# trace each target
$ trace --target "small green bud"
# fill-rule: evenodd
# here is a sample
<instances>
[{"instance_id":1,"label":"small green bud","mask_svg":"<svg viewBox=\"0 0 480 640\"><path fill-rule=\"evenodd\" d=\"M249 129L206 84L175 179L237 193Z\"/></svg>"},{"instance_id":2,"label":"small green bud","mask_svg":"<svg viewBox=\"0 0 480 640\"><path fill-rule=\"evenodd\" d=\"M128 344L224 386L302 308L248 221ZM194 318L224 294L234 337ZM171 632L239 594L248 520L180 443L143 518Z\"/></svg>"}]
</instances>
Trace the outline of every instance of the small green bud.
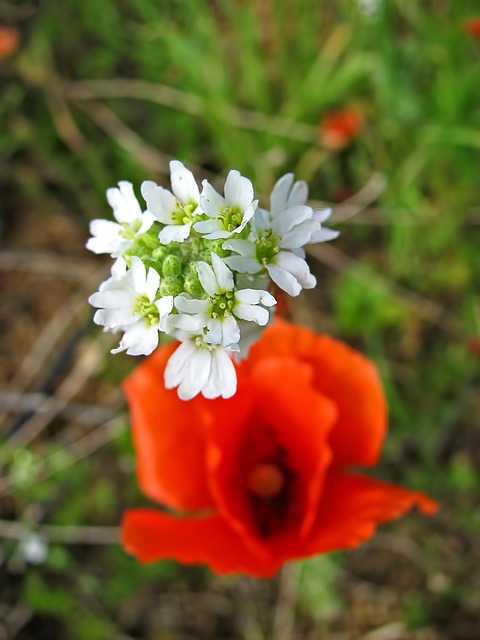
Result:
<instances>
[{"instance_id":1,"label":"small green bud","mask_svg":"<svg viewBox=\"0 0 480 640\"><path fill-rule=\"evenodd\" d=\"M161 297L170 295L175 296L180 294L183 290L183 286L181 278L177 277L167 276L162 279L160 285L159 290Z\"/></svg>"},{"instance_id":2,"label":"small green bud","mask_svg":"<svg viewBox=\"0 0 480 640\"><path fill-rule=\"evenodd\" d=\"M199 280L198 275L191 274L186 277L184 281L184 287L185 291L195 298L202 297L206 294Z\"/></svg>"},{"instance_id":3,"label":"small green bud","mask_svg":"<svg viewBox=\"0 0 480 640\"><path fill-rule=\"evenodd\" d=\"M159 231L159 227L158 223L154 223L150 229L141 235L137 236L136 241L138 245L146 248L152 251L161 244L158 237Z\"/></svg>"},{"instance_id":4,"label":"small green bud","mask_svg":"<svg viewBox=\"0 0 480 640\"><path fill-rule=\"evenodd\" d=\"M168 247L163 245L160 245L160 246L153 250L151 255L154 260L162 263L166 257L167 256L169 255Z\"/></svg>"},{"instance_id":5,"label":"small green bud","mask_svg":"<svg viewBox=\"0 0 480 640\"><path fill-rule=\"evenodd\" d=\"M220 257L222 258L227 256L230 252L227 250L223 249L222 245L225 241L225 239L219 239L221 240L216 240L210 241L210 244L209 249L214 252ZM211 262L211 259L209 259L209 262Z\"/></svg>"},{"instance_id":6,"label":"small green bud","mask_svg":"<svg viewBox=\"0 0 480 640\"><path fill-rule=\"evenodd\" d=\"M176 255L170 254L165 257L162 266L162 272L164 277L168 277L179 278L182 272L182 266L181 261Z\"/></svg>"}]
</instances>

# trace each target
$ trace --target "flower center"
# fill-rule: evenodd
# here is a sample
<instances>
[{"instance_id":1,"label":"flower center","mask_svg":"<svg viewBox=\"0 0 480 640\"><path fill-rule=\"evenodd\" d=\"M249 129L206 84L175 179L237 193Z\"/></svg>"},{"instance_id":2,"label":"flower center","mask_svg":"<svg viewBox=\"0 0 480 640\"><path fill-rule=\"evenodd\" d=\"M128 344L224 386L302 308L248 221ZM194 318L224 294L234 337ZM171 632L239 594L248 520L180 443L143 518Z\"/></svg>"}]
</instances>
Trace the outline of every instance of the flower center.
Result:
<instances>
[{"instance_id":1,"label":"flower center","mask_svg":"<svg viewBox=\"0 0 480 640\"><path fill-rule=\"evenodd\" d=\"M124 239L131 240L135 238L136 234L141 227L142 223L140 219L136 219L131 223L125 223L127 222L121 223L122 230L120 230L120 234Z\"/></svg>"},{"instance_id":2,"label":"flower center","mask_svg":"<svg viewBox=\"0 0 480 640\"><path fill-rule=\"evenodd\" d=\"M202 336L196 336L193 341L196 347L199 348L204 348L208 350L209 351L213 351L217 349L218 345L211 344L204 341Z\"/></svg>"},{"instance_id":3,"label":"flower center","mask_svg":"<svg viewBox=\"0 0 480 640\"><path fill-rule=\"evenodd\" d=\"M231 314L235 305L234 296L234 291L227 291L229 292L220 293L210 297L211 309L210 313L212 318L222 318Z\"/></svg>"},{"instance_id":4,"label":"flower center","mask_svg":"<svg viewBox=\"0 0 480 640\"><path fill-rule=\"evenodd\" d=\"M264 265L269 264L280 251L280 237L274 236L271 230L268 230L261 233L256 244L256 257L259 262Z\"/></svg>"},{"instance_id":5,"label":"flower center","mask_svg":"<svg viewBox=\"0 0 480 640\"><path fill-rule=\"evenodd\" d=\"M241 225L243 218L243 214L238 206L230 206L220 210L220 218L222 222L223 228L227 231L231 232Z\"/></svg>"},{"instance_id":6,"label":"flower center","mask_svg":"<svg viewBox=\"0 0 480 640\"><path fill-rule=\"evenodd\" d=\"M154 325L158 323L160 319L160 315L158 310L155 304L149 301L149 300L145 294L143 294L136 297L135 304L133 309L133 313L137 313L143 316L147 321L150 325Z\"/></svg>"},{"instance_id":7,"label":"flower center","mask_svg":"<svg viewBox=\"0 0 480 640\"><path fill-rule=\"evenodd\" d=\"M281 468L274 463L268 462L264 462L252 468L247 477L247 485L249 492L261 498L266 499L272 498L280 494L285 485L285 476Z\"/></svg>"},{"instance_id":8,"label":"flower center","mask_svg":"<svg viewBox=\"0 0 480 640\"><path fill-rule=\"evenodd\" d=\"M173 217L178 225L183 225L188 223L192 221L194 217L193 213L197 207L197 204L193 202L185 204L181 204L181 203L177 201L177 208L173 214Z\"/></svg>"}]
</instances>

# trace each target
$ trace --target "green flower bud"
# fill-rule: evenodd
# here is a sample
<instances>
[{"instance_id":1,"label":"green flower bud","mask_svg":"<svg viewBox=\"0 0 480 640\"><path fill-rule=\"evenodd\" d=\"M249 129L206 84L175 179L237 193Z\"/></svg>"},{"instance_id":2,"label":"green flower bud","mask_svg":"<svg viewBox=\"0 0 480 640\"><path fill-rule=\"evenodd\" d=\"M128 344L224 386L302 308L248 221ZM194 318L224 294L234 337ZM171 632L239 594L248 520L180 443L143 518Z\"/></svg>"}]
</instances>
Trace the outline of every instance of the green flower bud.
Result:
<instances>
[{"instance_id":1,"label":"green flower bud","mask_svg":"<svg viewBox=\"0 0 480 640\"><path fill-rule=\"evenodd\" d=\"M184 283L184 287L185 291L195 298L201 298L206 294L198 278L186 277Z\"/></svg>"},{"instance_id":2,"label":"green flower bud","mask_svg":"<svg viewBox=\"0 0 480 640\"><path fill-rule=\"evenodd\" d=\"M167 276L162 279L160 285L159 290L161 297L170 295L174 296L178 295L183 292L184 288L181 277L177 277Z\"/></svg>"},{"instance_id":3,"label":"green flower bud","mask_svg":"<svg viewBox=\"0 0 480 640\"><path fill-rule=\"evenodd\" d=\"M180 258L175 255L171 254L167 255L163 261L162 268L162 272L164 277L168 277L179 278L182 273L182 264Z\"/></svg>"},{"instance_id":4,"label":"green flower bud","mask_svg":"<svg viewBox=\"0 0 480 640\"><path fill-rule=\"evenodd\" d=\"M196 261L191 261L187 266L186 271L185 269L186 274L184 282L184 287L185 291L194 297L202 297L206 294L200 282L196 268Z\"/></svg>"},{"instance_id":5,"label":"green flower bud","mask_svg":"<svg viewBox=\"0 0 480 640\"><path fill-rule=\"evenodd\" d=\"M225 239L218 239L220 240L216 240L210 241L210 250L217 254L221 258L225 257L231 253L227 250L223 249L222 246L225 241ZM209 255L209 259L208 262L211 263L211 258Z\"/></svg>"},{"instance_id":6,"label":"green flower bud","mask_svg":"<svg viewBox=\"0 0 480 640\"><path fill-rule=\"evenodd\" d=\"M154 224L148 231L136 237L137 244L146 248L150 250L150 252L160 245L160 242L158 238L159 228L159 224Z\"/></svg>"},{"instance_id":7,"label":"green flower bud","mask_svg":"<svg viewBox=\"0 0 480 640\"><path fill-rule=\"evenodd\" d=\"M169 251L167 246L161 245L152 251L151 255L154 260L158 262L163 263L164 259L169 255Z\"/></svg>"}]
</instances>

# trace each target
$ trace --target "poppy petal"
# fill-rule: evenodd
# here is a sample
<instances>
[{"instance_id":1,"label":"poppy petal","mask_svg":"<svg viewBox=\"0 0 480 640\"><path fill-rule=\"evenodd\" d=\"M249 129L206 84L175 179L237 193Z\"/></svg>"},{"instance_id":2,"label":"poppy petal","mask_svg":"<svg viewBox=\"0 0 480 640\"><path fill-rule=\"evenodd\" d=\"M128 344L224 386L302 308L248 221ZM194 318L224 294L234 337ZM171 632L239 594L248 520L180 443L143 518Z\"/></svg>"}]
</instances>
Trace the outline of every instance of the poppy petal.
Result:
<instances>
[{"instance_id":1,"label":"poppy petal","mask_svg":"<svg viewBox=\"0 0 480 640\"><path fill-rule=\"evenodd\" d=\"M255 519L247 489L247 474L257 465L268 461L285 466L285 472L290 479L289 495L285 503L286 510L280 516L280 533L285 533L282 539L298 534L306 536L313 522L322 490L324 477L331 459L328 443L328 433L335 420L336 410L334 404L314 390L310 383L312 375L311 367L292 358L268 358L257 365L247 381L241 380L239 390L230 407L224 406L229 416L237 416L227 430L220 420L213 423L209 436L208 462L210 471L211 489L220 513L237 532L255 549L267 547L273 548L270 536L278 538L276 530L267 535ZM282 459L275 458L279 452Z\"/></svg>"},{"instance_id":2,"label":"poppy petal","mask_svg":"<svg viewBox=\"0 0 480 640\"><path fill-rule=\"evenodd\" d=\"M342 548L354 547L371 537L379 523L386 522L399 517L415 506L429 516L437 511L437 503L421 492L408 490L396 485L358 474L331 473L327 480L315 523L301 555L310 555Z\"/></svg>"},{"instance_id":3,"label":"poppy petal","mask_svg":"<svg viewBox=\"0 0 480 640\"><path fill-rule=\"evenodd\" d=\"M123 386L130 408L133 437L137 458L137 472L140 486L145 494L157 501L178 509L191 510L206 508L212 504L206 476L204 430L213 418L206 406L207 401L202 396L186 402L179 399L175 390L167 390L163 382L166 363L175 348L175 344L158 348L153 355L143 361L124 382Z\"/></svg>"},{"instance_id":4,"label":"poppy petal","mask_svg":"<svg viewBox=\"0 0 480 640\"><path fill-rule=\"evenodd\" d=\"M338 410L337 420L331 432L330 441L335 465L340 466L354 465L367 466L374 465L378 460L387 426L387 410L385 398L378 374L373 364L363 355L339 341L327 335L317 335L308 329L291 324L278 318L272 325L265 330L261 339L251 347L248 360L241 364L239 368L249 372L257 362L274 355L287 355L308 363L313 367L314 373L313 384L317 391L334 402Z\"/></svg>"},{"instance_id":5,"label":"poppy petal","mask_svg":"<svg viewBox=\"0 0 480 640\"><path fill-rule=\"evenodd\" d=\"M121 539L124 549L138 558L141 562L149 562L166 559L173 559L188 564L208 564L213 571L220 573L243 573L259 576L267 576L275 572L279 566L266 551L262 555L257 554L244 544L243 540L218 516L210 516L190 518L180 518L152 509L131 509L124 514L121 531Z\"/></svg>"}]
</instances>

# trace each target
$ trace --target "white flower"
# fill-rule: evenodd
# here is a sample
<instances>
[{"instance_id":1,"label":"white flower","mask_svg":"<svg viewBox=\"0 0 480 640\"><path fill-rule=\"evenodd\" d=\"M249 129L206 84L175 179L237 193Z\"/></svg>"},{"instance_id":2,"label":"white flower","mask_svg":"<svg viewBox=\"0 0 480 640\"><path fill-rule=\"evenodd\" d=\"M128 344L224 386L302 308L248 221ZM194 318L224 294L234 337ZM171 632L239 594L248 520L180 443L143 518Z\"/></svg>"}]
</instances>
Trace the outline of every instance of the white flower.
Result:
<instances>
[{"instance_id":1,"label":"white flower","mask_svg":"<svg viewBox=\"0 0 480 640\"><path fill-rule=\"evenodd\" d=\"M224 188L224 197L217 193L207 180L203 180L203 189L200 199L201 207L210 220L201 221L194 224L194 229L208 239L225 239L235 234L241 233L254 214L259 200L253 200L254 196L253 186L250 180L242 176L237 170L231 170L227 177Z\"/></svg>"},{"instance_id":2,"label":"white flower","mask_svg":"<svg viewBox=\"0 0 480 640\"><path fill-rule=\"evenodd\" d=\"M218 397L229 398L235 394L237 385L236 371L230 356L233 349L207 343L203 340L203 330L201 322L197 317L179 315L168 317L169 333L183 341L169 359L164 374L165 385L167 389L178 387L178 396L183 400L189 400L201 393L207 398L212 399Z\"/></svg>"},{"instance_id":3,"label":"white flower","mask_svg":"<svg viewBox=\"0 0 480 640\"><path fill-rule=\"evenodd\" d=\"M272 230L276 233L275 227L284 224L291 224L292 220L296 220L289 232L282 237L282 248L287 248L293 250L299 249L308 243L322 242L334 239L339 236L339 232L322 227L321 223L325 222L332 213L331 209L324 209L314 210L309 207L311 215L306 217L304 212L302 216L300 207L307 207L308 191L308 186L305 181L294 181L294 175L290 173L280 178L274 186L270 197L271 205L270 215Z\"/></svg>"},{"instance_id":4,"label":"white flower","mask_svg":"<svg viewBox=\"0 0 480 640\"><path fill-rule=\"evenodd\" d=\"M35 533L27 533L21 540L19 544L19 552L22 558L28 563L34 565L41 565L46 559L48 555L48 541L42 536Z\"/></svg>"},{"instance_id":5,"label":"white flower","mask_svg":"<svg viewBox=\"0 0 480 640\"><path fill-rule=\"evenodd\" d=\"M304 181L294 182L293 174L289 173L278 180L271 193L271 211L259 209L256 214L253 234L249 240L237 239L228 239L222 247L239 255L224 258L225 263L236 272L255 274L266 270L273 281L291 296L297 296L303 288L313 288L316 284L316 279L311 273L305 258L304 245L313 241L317 242L332 239L339 234L333 230L322 228L321 224L330 214L329 210L315 211L307 205L308 187Z\"/></svg>"},{"instance_id":6,"label":"white flower","mask_svg":"<svg viewBox=\"0 0 480 640\"><path fill-rule=\"evenodd\" d=\"M225 347L237 344L241 337L238 320L253 322L263 327L268 323L270 316L269 311L265 307L270 307L276 304L275 298L267 291L249 288L237 290L234 281L233 274L218 255L212 252L212 267L203 261L197 263L197 270L200 282L208 295L207 299L193 299L180 295L175 298L175 307L179 313L194 315L200 319L207 331L203 339L208 344L219 344Z\"/></svg>"},{"instance_id":7,"label":"white flower","mask_svg":"<svg viewBox=\"0 0 480 640\"><path fill-rule=\"evenodd\" d=\"M364 15L368 17L372 17L376 15L381 7L382 3L382 0L356 0L358 8Z\"/></svg>"},{"instance_id":8,"label":"white flower","mask_svg":"<svg viewBox=\"0 0 480 640\"><path fill-rule=\"evenodd\" d=\"M173 308L173 296L167 296L156 299L158 289L160 282L160 277L154 269L150 267L147 274L144 263L135 255L131 260L131 269L127 271L125 261L117 261L111 278L100 285L99 291L91 295L88 302L99 309L94 316L94 322L111 331L121 330L125 332L118 347L112 353L125 351L130 355L148 355L157 347L159 338L158 333L164 330L165 319Z\"/></svg>"},{"instance_id":9,"label":"white flower","mask_svg":"<svg viewBox=\"0 0 480 640\"><path fill-rule=\"evenodd\" d=\"M165 245L173 241L182 243L190 234L192 223L195 216L202 212L199 207L200 193L193 174L179 161L170 162L171 181L173 194L152 181L144 181L141 186L141 192L147 204L148 211L159 221L166 226L161 231L159 235L160 242Z\"/></svg>"},{"instance_id":10,"label":"white flower","mask_svg":"<svg viewBox=\"0 0 480 640\"><path fill-rule=\"evenodd\" d=\"M135 196L132 184L126 181L118 182L118 188L109 188L106 193L108 201L113 210L113 214L117 222L100 219L90 221L90 231L93 237L87 241L86 248L97 254L108 253L115 257L119 257L133 244L135 237L148 231L154 222L154 218L148 211L143 212Z\"/></svg>"}]
</instances>

